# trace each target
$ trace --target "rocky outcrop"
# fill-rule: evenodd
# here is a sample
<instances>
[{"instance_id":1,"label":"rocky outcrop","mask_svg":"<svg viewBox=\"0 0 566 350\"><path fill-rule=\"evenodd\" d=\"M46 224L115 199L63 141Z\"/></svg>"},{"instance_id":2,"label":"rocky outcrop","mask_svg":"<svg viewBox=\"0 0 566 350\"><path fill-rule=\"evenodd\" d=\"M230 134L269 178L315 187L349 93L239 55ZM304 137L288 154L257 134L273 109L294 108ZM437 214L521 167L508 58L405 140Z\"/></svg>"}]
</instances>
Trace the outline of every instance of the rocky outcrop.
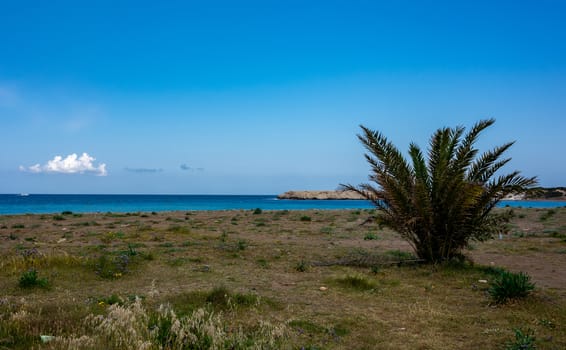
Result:
<instances>
[{"instance_id":1,"label":"rocky outcrop","mask_svg":"<svg viewBox=\"0 0 566 350\"><path fill-rule=\"evenodd\" d=\"M505 200L536 200L538 201L543 200L547 200L566 201L566 188L562 187L546 188L538 187L528 190L527 192L523 193L510 194L503 198Z\"/></svg>"},{"instance_id":2,"label":"rocky outcrop","mask_svg":"<svg viewBox=\"0 0 566 350\"><path fill-rule=\"evenodd\" d=\"M361 195L354 191L288 191L284 193L277 196L280 199L311 200L353 200L366 199Z\"/></svg>"}]
</instances>

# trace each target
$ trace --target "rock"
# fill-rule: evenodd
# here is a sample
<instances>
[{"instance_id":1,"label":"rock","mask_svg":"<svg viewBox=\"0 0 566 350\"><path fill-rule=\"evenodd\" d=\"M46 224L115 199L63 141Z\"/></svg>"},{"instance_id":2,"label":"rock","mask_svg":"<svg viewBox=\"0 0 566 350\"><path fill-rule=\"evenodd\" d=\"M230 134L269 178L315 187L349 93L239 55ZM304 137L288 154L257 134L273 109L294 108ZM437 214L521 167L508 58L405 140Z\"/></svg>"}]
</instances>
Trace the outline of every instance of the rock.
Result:
<instances>
[{"instance_id":1,"label":"rock","mask_svg":"<svg viewBox=\"0 0 566 350\"><path fill-rule=\"evenodd\" d=\"M366 199L361 195L354 191L345 190L347 191L288 191L282 194L278 195L278 199L310 200L361 200Z\"/></svg>"}]
</instances>

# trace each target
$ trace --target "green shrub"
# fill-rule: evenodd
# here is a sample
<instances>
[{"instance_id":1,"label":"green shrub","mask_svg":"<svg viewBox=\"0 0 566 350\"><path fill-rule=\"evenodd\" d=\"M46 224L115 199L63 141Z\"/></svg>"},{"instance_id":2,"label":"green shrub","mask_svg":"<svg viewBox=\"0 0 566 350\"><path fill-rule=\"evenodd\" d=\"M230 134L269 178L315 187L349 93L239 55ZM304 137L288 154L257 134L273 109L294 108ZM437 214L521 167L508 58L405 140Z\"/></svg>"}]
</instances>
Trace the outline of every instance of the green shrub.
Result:
<instances>
[{"instance_id":1,"label":"green shrub","mask_svg":"<svg viewBox=\"0 0 566 350\"><path fill-rule=\"evenodd\" d=\"M183 234L189 234L191 233L190 228L186 227L187 226L175 225L170 225L167 229L167 231L174 233Z\"/></svg>"},{"instance_id":2,"label":"green shrub","mask_svg":"<svg viewBox=\"0 0 566 350\"><path fill-rule=\"evenodd\" d=\"M129 272L128 268L130 264L131 258L128 254L121 254L117 256L112 256L108 254L102 254L98 259L95 265L95 270L96 274L103 278L110 279L114 279L122 277L125 274Z\"/></svg>"},{"instance_id":3,"label":"green shrub","mask_svg":"<svg viewBox=\"0 0 566 350\"><path fill-rule=\"evenodd\" d=\"M375 290L376 286L375 282L371 281L364 276L360 275L349 275L336 279L335 282L340 286L345 288L352 289L360 291L368 291Z\"/></svg>"},{"instance_id":4,"label":"green shrub","mask_svg":"<svg viewBox=\"0 0 566 350\"><path fill-rule=\"evenodd\" d=\"M111 296L103 298L99 298L98 300L98 304L101 305L107 304L108 305L112 305L117 304L122 305L124 304L124 300L122 298L115 294L112 294Z\"/></svg>"},{"instance_id":5,"label":"green shrub","mask_svg":"<svg viewBox=\"0 0 566 350\"><path fill-rule=\"evenodd\" d=\"M542 221L546 221L552 217L556 214L556 210L554 209L549 209L543 213L539 216L539 220Z\"/></svg>"},{"instance_id":6,"label":"green shrub","mask_svg":"<svg viewBox=\"0 0 566 350\"><path fill-rule=\"evenodd\" d=\"M270 267L269 264L269 262L265 259L261 258L256 260L257 264L262 268L266 269Z\"/></svg>"},{"instance_id":7,"label":"green shrub","mask_svg":"<svg viewBox=\"0 0 566 350\"><path fill-rule=\"evenodd\" d=\"M408 260L415 259L415 257L412 253L404 251L398 249L396 250L390 250L386 252L386 254L396 259L401 261L404 260Z\"/></svg>"},{"instance_id":8,"label":"green shrub","mask_svg":"<svg viewBox=\"0 0 566 350\"><path fill-rule=\"evenodd\" d=\"M305 272L309 269L310 265L304 260L300 260L295 266L295 270L299 272Z\"/></svg>"},{"instance_id":9,"label":"green shrub","mask_svg":"<svg viewBox=\"0 0 566 350\"><path fill-rule=\"evenodd\" d=\"M206 297L206 302L210 304L217 309L225 309L232 308L240 306L252 306L258 304L258 296L251 294L231 293L229 289L224 286L218 286L208 293Z\"/></svg>"},{"instance_id":10,"label":"green shrub","mask_svg":"<svg viewBox=\"0 0 566 350\"><path fill-rule=\"evenodd\" d=\"M375 234L370 232L371 233L367 233L364 237L364 240L377 240L378 238L379 237Z\"/></svg>"},{"instance_id":11,"label":"green shrub","mask_svg":"<svg viewBox=\"0 0 566 350\"><path fill-rule=\"evenodd\" d=\"M262 214L262 209L260 208L256 208L253 210L253 214L256 215Z\"/></svg>"},{"instance_id":12,"label":"green shrub","mask_svg":"<svg viewBox=\"0 0 566 350\"><path fill-rule=\"evenodd\" d=\"M332 234L334 231L335 230L331 227L327 226L320 228L320 233L327 234Z\"/></svg>"},{"instance_id":13,"label":"green shrub","mask_svg":"<svg viewBox=\"0 0 566 350\"><path fill-rule=\"evenodd\" d=\"M39 278L38 275L37 270L31 269L26 271L20 276L19 281L19 286L22 288L31 288L36 287L47 288L49 285L47 278Z\"/></svg>"},{"instance_id":14,"label":"green shrub","mask_svg":"<svg viewBox=\"0 0 566 350\"><path fill-rule=\"evenodd\" d=\"M248 244L246 240L243 240L241 239L237 241L237 246L238 250L245 250L247 248Z\"/></svg>"},{"instance_id":15,"label":"green shrub","mask_svg":"<svg viewBox=\"0 0 566 350\"><path fill-rule=\"evenodd\" d=\"M324 327L310 321L306 320L302 320L298 319L300 320L293 320L288 323L289 326L293 328L302 333L304 332L313 333L323 333L327 330Z\"/></svg>"},{"instance_id":16,"label":"green shrub","mask_svg":"<svg viewBox=\"0 0 566 350\"><path fill-rule=\"evenodd\" d=\"M308 222L312 221L311 217L306 215L300 217L300 221L307 222Z\"/></svg>"},{"instance_id":17,"label":"green shrub","mask_svg":"<svg viewBox=\"0 0 566 350\"><path fill-rule=\"evenodd\" d=\"M532 350L536 349L535 342L534 332L529 328L525 333L520 329L515 329L515 341L510 341L506 343L505 350Z\"/></svg>"},{"instance_id":18,"label":"green shrub","mask_svg":"<svg viewBox=\"0 0 566 350\"><path fill-rule=\"evenodd\" d=\"M488 291L495 303L499 304L504 303L511 299L525 298L536 286L530 280L530 276L524 272L516 273L506 271L502 271L492 282Z\"/></svg>"}]
</instances>

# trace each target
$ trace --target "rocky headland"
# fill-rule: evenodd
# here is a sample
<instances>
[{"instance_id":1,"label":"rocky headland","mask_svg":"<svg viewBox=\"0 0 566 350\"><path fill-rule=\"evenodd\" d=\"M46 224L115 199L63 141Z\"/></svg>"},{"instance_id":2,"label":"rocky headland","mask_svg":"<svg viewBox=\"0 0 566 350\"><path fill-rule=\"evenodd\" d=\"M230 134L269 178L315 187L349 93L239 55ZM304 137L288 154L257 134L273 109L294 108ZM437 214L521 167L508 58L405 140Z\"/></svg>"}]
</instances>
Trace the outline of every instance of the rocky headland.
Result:
<instances>
[{"instance_id":1,"label":"rocky headland","mask_svg":"<svg viewBox=\"0 0 566 350\"><path fill-rule=\"evenodd\" d=\"M288 191L277 196L280 199L309 200L354 200L365 199L363 196L356 192L347 190L343 191L322 190L320 191ZM509 195L504 198L506 200L549 200L566 201L566 187L544 188L539 187L528 191L527 193L520 193Z\"/></svg>"},{"instance_id":2,"label":"rocky headland","mask_svg":"<svg viewBox=\"0 0 566 350\"><path fill-rule=\"evenodd\" d=\"M358 193L354 191L333 191L327 190L325 191L288 191L282 194L278 195L278 199L284 199L307 200L355 200L364 199L364 197Z\"/></svg>"}]
</instances>

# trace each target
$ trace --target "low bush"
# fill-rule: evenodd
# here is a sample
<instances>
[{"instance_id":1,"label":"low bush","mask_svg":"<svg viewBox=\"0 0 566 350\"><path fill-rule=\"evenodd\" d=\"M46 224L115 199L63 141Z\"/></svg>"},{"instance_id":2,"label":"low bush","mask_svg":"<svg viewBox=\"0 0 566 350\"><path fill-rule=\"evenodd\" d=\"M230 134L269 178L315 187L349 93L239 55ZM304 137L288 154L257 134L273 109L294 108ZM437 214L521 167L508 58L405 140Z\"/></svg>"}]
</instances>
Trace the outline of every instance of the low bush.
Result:
<instances>
[{"instance_id":1,"label":"low bush","mask_svg":"<svg viewBox=\"0 0 566 350\"><path fill-rule=\"evenodd\" d=\"M126 254L121 254L117 256L113 256L108 254L102 254L97 260L95 264L95 270L96 274L103 278L108 279L114 279L122 277L125 274L129 272L129 268L131 257Z\"/></svg>"},{"instance_id":2,"label":"low bush","mask_svg":"<svg viewBox=\"0 0 566 350\"><path fill-rule=\"evenodd\" d=\"M498 304L504 303L512 299L516 299L523 298L529 295L532 290L534 290L535 286L530 280L530 276L524 272L515 273L507 271L501 271L492 282L488 291L494 302Z\"/></svg>"},{"instance_id":3,"label":"low bush","mask_svg":"<svg viewBox=\"0 0 566 350\"><path fill-rule=\"evenodd\" d=\"M361 275L349 275L336 279L335 282L340 286L345 288L352 289L360 291L371 291L376 289L376 283Z\"/></svg>"},{"instance_id":4,"label":"low bush","mask_svg":"<svg viewBox=\"0 0 566 350\"><path fill-rule=\"evenodd\" d=\"M543 213L539 216L539 220L542 221L546 221L552 217L556 214L556 210L554 209L549 209Z\"/></svg>"},{"instance_id":5,"label":"low bush","mask_svg":"<svg viewBox=\"0 0 566 350\"><path fill-rule=\"evenodd\" d=\"M295 266L295 270L299 272L306 272L310 267L310 265L304 260L300 260Z\"/></svg>"},{"instance_id":6,"label":"low bush","mask_svg":"<svg viewBox=\"0 0 566 350\"><path fill-rule=\"evenodd\" d=\"M524 332L520 329L515 329L515 341L510 341L506 343L505 350L532 350L536 349L534 332L529 329Z\"/></svg>"},{"instance_id":7,"label":"low bush","mask_svg":"<svg viewBox=\"0 0 566 350\"><path fill-rule=\"evenodd\" d=\"M364 240L377 240L378 238L379 237L375 234L370 232L371 233L367 233L364 237Z\"/></svg>"},{"instance_id":8,"label":"low bush","mask_svg":"<svg viewBox=\"0 0 566 350\"><path fill-rule=\"evenodd\" d=\"M37 287L46 288L49 286L49 282L47 278L39 278L37 270L33 269L29 269L22 274L19 279L19 286L22 288L32 288Z\"/></svg>"}]
</instances>

